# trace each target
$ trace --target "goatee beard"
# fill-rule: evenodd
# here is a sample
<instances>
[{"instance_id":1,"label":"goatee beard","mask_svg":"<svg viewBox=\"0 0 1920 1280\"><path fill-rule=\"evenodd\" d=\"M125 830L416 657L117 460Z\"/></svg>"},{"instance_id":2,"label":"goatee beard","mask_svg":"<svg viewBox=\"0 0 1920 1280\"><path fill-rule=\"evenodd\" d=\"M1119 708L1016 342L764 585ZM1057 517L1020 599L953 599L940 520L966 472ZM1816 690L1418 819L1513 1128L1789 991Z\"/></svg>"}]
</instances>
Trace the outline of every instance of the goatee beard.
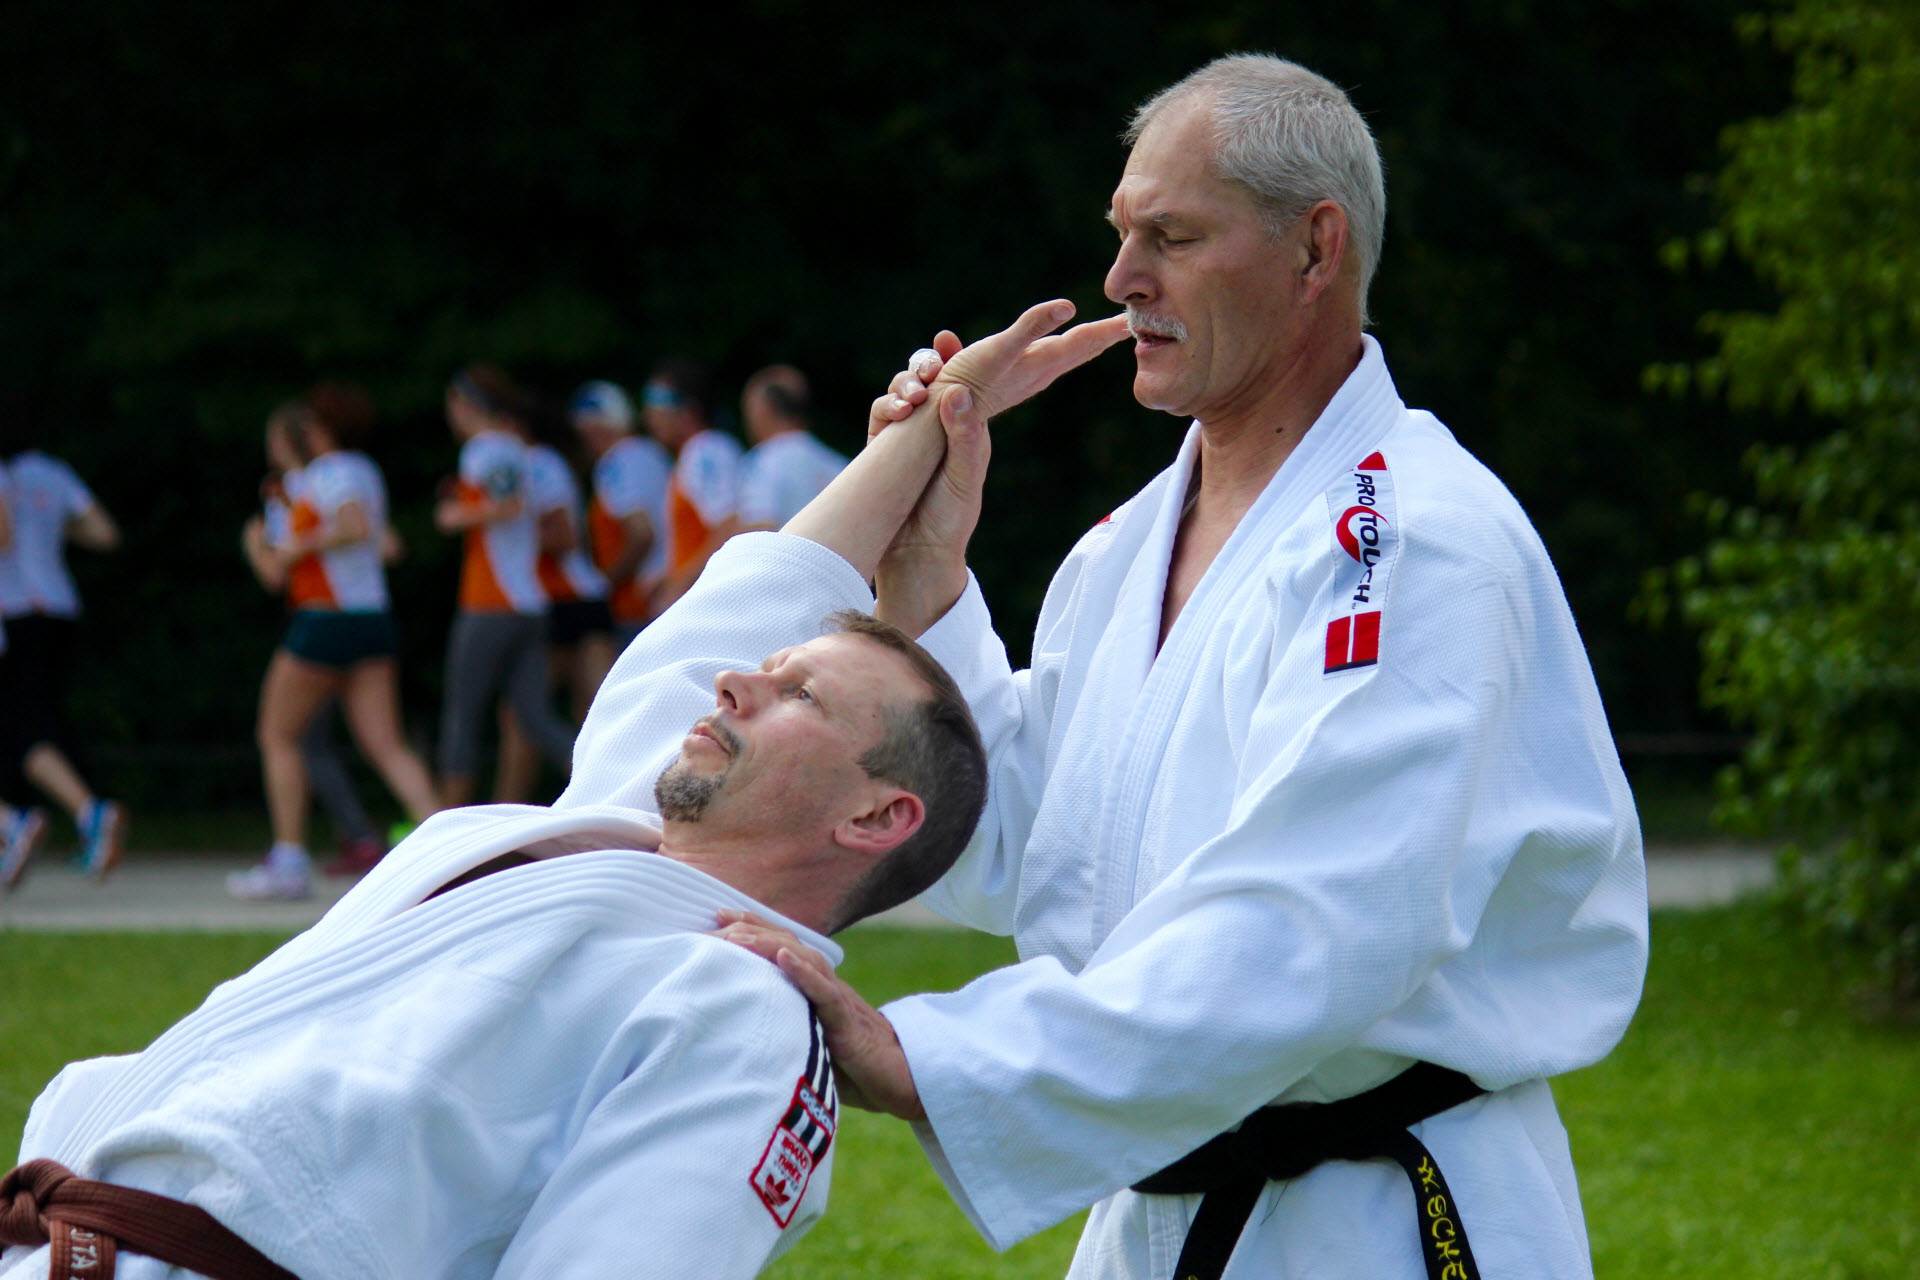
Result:
<instances>
[{"instance_id":1,"label":"goatee beard","mask_svg":"<svg viewBox=\"0 0 1920 1280\"><path fill-rule=\"evenodd\" d=\"M721 785L721 776L696 774L682 762L677 761L661 774L655 785L654 794L658 811L662 818L680 822L696 822L701 819Z\"/></svg>"}]
</instances>

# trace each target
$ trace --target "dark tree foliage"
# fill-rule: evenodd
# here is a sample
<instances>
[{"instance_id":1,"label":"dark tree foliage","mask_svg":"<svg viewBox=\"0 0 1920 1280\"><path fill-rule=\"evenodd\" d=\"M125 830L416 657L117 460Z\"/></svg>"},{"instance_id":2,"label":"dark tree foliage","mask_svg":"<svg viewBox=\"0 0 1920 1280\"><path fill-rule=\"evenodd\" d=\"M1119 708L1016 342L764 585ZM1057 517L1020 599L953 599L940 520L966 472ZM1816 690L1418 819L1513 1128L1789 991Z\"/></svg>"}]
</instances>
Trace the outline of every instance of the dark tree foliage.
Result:
<instances>
[{"instance_id":1,"label":"dark tree foliage","mask_svg":"<svg viewBox=\"0 0 1920 1280\"><path fill-rule=\"evenodd\" d=\"M1724 772L1719 818L1743 834L1786 835L1792 901L1834 938L1871 956L1888 992L1910 1003L1920 996L1920 732L1920 290L1920 14L1911 4L1856 0L1797 0L1789 12L1750 26L1795 56L1794 101L1788 110L1729 129L1728 163L1719 177L1720 223L1675 253L1715 259L1731 248L1778 291L1777 307L1706 316L1720 349L1707 361L1653 369L1651 381L1702 389L1747 407L1802 407L1834 429L1808 448L1756 448L1750 456L1758 501L1740 506L1721 498L1708 508L1717 535L1704 552L1651 579L1653 600L1676 603L1700 632L1706 699L1753 732L1740 764Z\"/></svg>"},{"instance_id":2,"label":"dark tree foliage","mask_svg":"<svg viewBox=\"0 0 1920 1280\"><path fill-rule=\"evenodd\" d=\"M1712 168L1720 126L1782 102L1786 75L1772 53L1733 40L1734 0L1282 6L1229 2L1203 17L1137 3L957 7L911 24L831 2L713 6L94 3L15 2L0 97L0 375L44 404L54 439L131 530L129 550L84 570L90 605L84 719L96 737L123 745L241 740L279 618L241 567L236 532L254 499L265 411L321 375L364 382L385 416L376 444L412 554L396 574L414 716L431 714L456 554L426 523L433 485L455 453L437 413L446 374L477 357L555 391L591 375L638 382L654 359L675 352L710 361L726 386L773 358L813 372L829 440L852 448L865 404L904 356L942 325L974 335L1055 294L1097 311L1113 242L1100 217L1125 155L1116 137L1132 104L1218 53L1246 48L1287 54L1347 85L1379 135L1388 165L1389 237L1372 310L1405 399L1436 411L1527 504L1562 569L1619 727L1653 729L1691 724L1694 660L1684 646L1634 630L1624 613L1641 573L1691 545L1683 497L1731 478L1752 425L1640 393L1642 367L1702 347L1691 317L1742 300L1743 280L1677 277L1659 268L1657 247L1709 219L1690 175ZM974 559L1018 658L1050 571L1080 532L1168 462L1183 425L1132 404L1125 354L1112 354L997 427L995 483Z\"/></svg>"}]
</instances>

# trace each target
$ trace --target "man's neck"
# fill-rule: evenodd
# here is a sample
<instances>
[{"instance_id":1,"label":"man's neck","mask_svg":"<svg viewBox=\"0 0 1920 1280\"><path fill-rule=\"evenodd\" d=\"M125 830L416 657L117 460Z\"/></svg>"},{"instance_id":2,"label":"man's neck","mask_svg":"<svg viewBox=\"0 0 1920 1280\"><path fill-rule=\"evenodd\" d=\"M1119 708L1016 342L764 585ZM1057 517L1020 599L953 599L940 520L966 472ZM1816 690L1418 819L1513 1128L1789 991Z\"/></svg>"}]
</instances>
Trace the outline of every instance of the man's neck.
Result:
<instances>
[{"instance_id":1,"label":"man's neck","mask_svg":"<svg viewBox=\"0 0 1920 1280\"><path fill-rule=\"evenodd\" d=\"M838 882L825 854L793 847L778 837L747 842L701 831L698 824L665 821L658 853L695 868L764 905L825 935L847 887Z\"/></svg>"},{"instance_id":2,"label":"man's neck","mask_svg":"<svg viewBox=\"0 0 1920 1280\"><path fill-rule=\"evenodd\" d=\"M1235 524L1289 457L1360 362L1364 349L1357 330L1347 333L1343 328L1328 339L1303 345L1265 384L1256 399L1199 416L1200 450L1196 463L1199 487L1198 508L1232 512Z\"/></svg>"},{"instance_id":3,"label":"man's neck","mask_svg":"<svg viewBox=\"0 0 1920 1280\"><path fill-rule=\"evenodd\" d=\"M1356 326L1350 331L1344 325L1323 341L1306 343L1263 387L1257 398L1201 417L1199 447L1169 567L1160 630L1162 644L1202 578L1236 527L1359 364L1364 349Z\"/></svg>"}]
</instances>

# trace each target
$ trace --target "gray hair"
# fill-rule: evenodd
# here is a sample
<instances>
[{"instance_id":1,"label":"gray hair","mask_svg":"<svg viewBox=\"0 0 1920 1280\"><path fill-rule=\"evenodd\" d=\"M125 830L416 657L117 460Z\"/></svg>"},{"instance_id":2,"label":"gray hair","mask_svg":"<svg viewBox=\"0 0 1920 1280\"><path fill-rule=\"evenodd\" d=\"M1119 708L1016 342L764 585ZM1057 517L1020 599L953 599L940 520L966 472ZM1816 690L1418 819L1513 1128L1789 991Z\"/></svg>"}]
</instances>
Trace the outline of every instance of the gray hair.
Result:
<instances>
[{"instance_id":1,"label":"gray hair","mask_svg":"<svg viewBox=\"0 0 1920 1280\"><path fill-rule=\"evenodd\" d=\"M1220 57L1146 101L1134 114L1123 138L1131 147L1165 110L1199 93L1209 96L1215 127L1214 169L1221 178L1250 190L1275 236L1285 232L1318 201L1331 200L1345 212L1359 267L1359 295L1364 323L1368 289L1379 260L1384 230L1385 192L1379 151L1367 124L1338 85L1299 65L1270 55L1238 54Z\"/></svg>"}]
</instances>

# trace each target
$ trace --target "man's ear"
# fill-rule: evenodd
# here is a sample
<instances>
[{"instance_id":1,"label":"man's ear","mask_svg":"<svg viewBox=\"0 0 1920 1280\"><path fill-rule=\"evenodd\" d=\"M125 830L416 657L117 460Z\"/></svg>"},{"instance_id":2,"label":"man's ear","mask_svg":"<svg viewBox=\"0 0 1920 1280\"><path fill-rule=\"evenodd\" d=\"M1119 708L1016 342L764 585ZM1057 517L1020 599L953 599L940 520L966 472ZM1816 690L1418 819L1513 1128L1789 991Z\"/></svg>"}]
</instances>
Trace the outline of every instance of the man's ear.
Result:
<instances>
[{"instance_id":1,"label":"man's ear","mask_svg":"<svg viewBox=\"0 0 1920 1280\"><path fill-rule=\"evenodd\" d=\"M1303 217L1302 301L1312 303L1333 284L1345 259L1349 245L1349 227L1345 211L1333 201L1323 200L1311 207Z\"/></svg>"},{"instance_id":2,"label":"man's ear","mask_svg":"<svg viewBox=\"0 0 1920 1280\"><path fill-rule=\"evenodd\" d=\"M916 794L896 787L885 787L869 795L871 802L867 808L842 820L834 829L834 840L842 847L863 853L880 854L892 851L916 832L925 820L925 805Z\"/></svg>"}]
</instances>

